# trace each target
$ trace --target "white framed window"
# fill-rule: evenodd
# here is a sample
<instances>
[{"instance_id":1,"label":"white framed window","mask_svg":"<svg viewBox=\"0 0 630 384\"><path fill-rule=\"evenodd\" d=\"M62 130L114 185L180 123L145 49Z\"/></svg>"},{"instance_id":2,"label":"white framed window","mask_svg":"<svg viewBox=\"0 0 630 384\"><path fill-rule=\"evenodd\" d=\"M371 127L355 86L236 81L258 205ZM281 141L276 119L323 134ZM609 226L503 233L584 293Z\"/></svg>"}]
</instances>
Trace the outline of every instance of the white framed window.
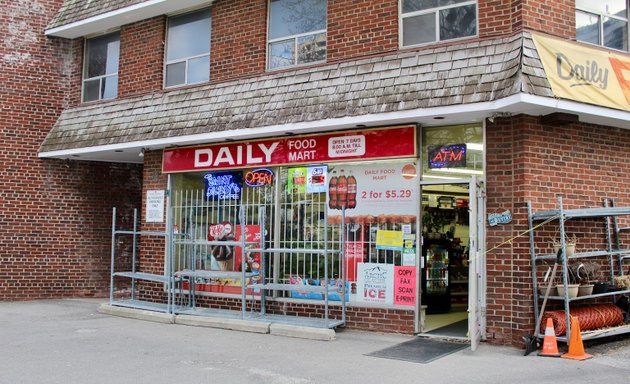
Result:
<instances>
[{"instance_id":1,"label":"white framed window","mask_svg":"<svg viewBox=\"0 0 630 384\"><path fill-rule=\"evenodd\" d=\"M165 87L172 87L209 81L210 73L210 48L211 26L211 16L209 8L199 11L171 17L168 21L165 66Z\"/></svg>"},{"instance_id":2,"label":"white framed window","mask_svg":"<svg viewBox=\"0 0 630 384\"><path fill-rule=\"evenodd\" d=\"M619 50L628 51L628 40L629 36L628 21L628 0L576 0L576 40Z\"/></svg>"},{"instance_id":3,"label":"white framed window","mask_svg":"<svg viewBox=\"0 0 630 384\"><path fill-rule=\"evenodd\" d=\"M411 46L476 36L478 28L477 0L400 0L400 24L401 46Z\"/></svg>"},{"instance_id":4,"label":"white framed window","mask_svg":"<svg viewBox=\"0 0 630 384\"><path fill-rule=\"evenodd\" d=\"M85 102L116 98L118 87L118 75L120 40L120 36L119 32L113 33L89 39L85 41L85 50L83 74L82 97L82 101Z\"/></svg>"},{"instance_id":5,"label":"white framed window","mask_svg":"<svg viewBox=\"0 0 630 384\"><path fill-rule=\"evenodd\" d=\"M268 70L277 69L311 63L326 61L327 17L327 0L270 0L269 5L268 30L268 46L267 50L268 62Z\"/></svg>"}]
</instances>

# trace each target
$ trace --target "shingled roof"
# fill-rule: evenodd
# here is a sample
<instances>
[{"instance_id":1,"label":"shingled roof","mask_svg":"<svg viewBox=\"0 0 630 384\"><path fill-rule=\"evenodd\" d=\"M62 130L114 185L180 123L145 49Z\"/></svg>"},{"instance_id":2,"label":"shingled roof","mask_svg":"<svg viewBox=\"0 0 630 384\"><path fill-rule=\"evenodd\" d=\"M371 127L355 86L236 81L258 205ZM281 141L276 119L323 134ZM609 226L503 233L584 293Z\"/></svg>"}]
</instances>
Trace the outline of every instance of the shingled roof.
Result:
<instances>
[{"instance_id":1,"label":"shingled roof","mask_svg":"<svg viewBox=\"0 0 630 384\"><path fill-rule=\"evenodd\" d=\"M157 139L205 133L363 115L497 100L521 92L550 97L553 95L530 35L525 32L511 37L467 43L419 51L403 51L391 55L270 74L258 78L206 85L102 103L78 106L63 111L39 151L45 152Z\"/></svg>"},{"instance_id":2,"label":"shingled roof","mask_svg":"<svg viewBox=\"0 0 630 384\"><path fill-rule=\"evenodd\" d=\"M147 0L65 0L60 9L53 19L46 28L49 29L68 24L95 16L127 7L133 5L145 2Z\"/></svg>"}]
</instances>

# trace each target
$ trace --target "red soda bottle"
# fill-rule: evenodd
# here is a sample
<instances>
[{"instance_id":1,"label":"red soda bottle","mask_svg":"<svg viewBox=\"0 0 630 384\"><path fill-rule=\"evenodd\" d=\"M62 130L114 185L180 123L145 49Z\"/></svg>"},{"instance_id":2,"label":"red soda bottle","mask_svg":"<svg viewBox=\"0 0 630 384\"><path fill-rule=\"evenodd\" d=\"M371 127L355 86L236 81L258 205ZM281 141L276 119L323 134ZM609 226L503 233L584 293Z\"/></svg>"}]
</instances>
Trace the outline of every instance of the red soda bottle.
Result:
<instances>
[{"instance_id":1,"label":"red soda bottle","mask_svg":"<svg viewBox=\"0 0 630 384\"><path fill-rule=\"evenodd\" d=\"M331 178L329 182L329 187L328 191L329 199L329 208L332 209L338 209L338 198L337 191L338 177L336 176L336 172L333 172L333 176Z\"/></svg>"},{"instance_id":2,"label":"red soda bottle","mask_svg":"<svg viewBox=\"0 0 630 384\"><path fill-rule=\"evenodd\" d=\"M338 208L341 209L348 206L347 202L348 192L348 184L347 179L342 170L337 182L337 192Z\"/></svg>"},{"instance_id":3,"label":"red soda bottle","mask_svg":"<svg viewBox=\"0 0 630 384\"><path fill-rule=\"evenodd\" d=\"M350 174L347 179L347 208L352 209L356 207L357 182L355 177L351 174L353 173L351 171Z\"/></svg>"}]
</instances>

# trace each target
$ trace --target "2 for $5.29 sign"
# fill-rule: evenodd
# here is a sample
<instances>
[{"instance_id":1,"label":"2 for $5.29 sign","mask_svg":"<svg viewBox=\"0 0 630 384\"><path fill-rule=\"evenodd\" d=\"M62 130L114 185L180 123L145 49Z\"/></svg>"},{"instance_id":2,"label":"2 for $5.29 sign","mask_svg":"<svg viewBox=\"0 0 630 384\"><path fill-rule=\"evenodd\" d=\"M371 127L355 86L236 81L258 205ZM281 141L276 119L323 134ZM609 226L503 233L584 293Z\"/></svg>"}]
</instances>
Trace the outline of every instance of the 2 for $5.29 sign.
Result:
<instances>
[{"instance_id":1,"label":"2 for $5.29 sign","mask_svg":"<svg viewBox=\"0 0 630 384\"><path fill-rule=\"evenodd\" d=\"M352 175L356 180L356 207L346 210L346 216L373 215L409 215L417 212L418 202L418 186L415 163L408 161L403 162L357 165L344 165L335 167L333 175Z\"/></svg>"}]
</instances>

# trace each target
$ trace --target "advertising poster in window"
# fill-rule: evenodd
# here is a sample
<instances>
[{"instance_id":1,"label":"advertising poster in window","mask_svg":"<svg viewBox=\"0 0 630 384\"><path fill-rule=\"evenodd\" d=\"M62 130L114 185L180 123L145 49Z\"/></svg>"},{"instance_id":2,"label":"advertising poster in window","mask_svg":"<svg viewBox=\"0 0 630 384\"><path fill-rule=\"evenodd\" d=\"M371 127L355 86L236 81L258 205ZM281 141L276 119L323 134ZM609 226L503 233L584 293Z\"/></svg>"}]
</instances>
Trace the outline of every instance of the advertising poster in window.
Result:
<instances>
[{"instance_id":1,"label":"advertising poster in window","mask_svg":"<svg viewBox=\"0 0 630 384\"><path fill-rule=\"evenodd\" d=\"M327 190L327 202L329 209L329 223L341 223L341 209L345 207L345 214L350 223L365 224L384 224L389 223L408 224L416 221L416 213L419 206L419 187L417 177L416 164L412 162L351 165L342 165L329 168Z\"/></svg>"},{"instance_id":2,"label":"advertising poster in window","mask_svg":"<svg viewBox=\"0 0 630 384\"><path fill-rule=\"evenodd\" d=\"M309 193L309 194L326 192L326 184L327 166L323 165L319 166L299 167L293 167L288 169L287 190L288 193L297 193L301 194L305 193Z\"/></svg>"},{"instance_id":3,"label":"advertising poster in window","mask_svg":"<svg viewBox=\"0 0 630 384\"><path fill-rule=\"evenodd\" d=\"M290 193L298 193L302 194L306 192L307 168L305 167L294 167L288 169L287 191Z\"/></svg>"},{"instance_id":4,"label":"advertising poster in window","mask_svg":"<svg viewBox=\"0 0 630 384\"><path fill-rule=\"evenodd\" d=\"M313 166L307 167L306 192L309 193L321 193L326 192L326 186L327 166L322 165L320 166Z\"/></svg>"},{"instance_id":5,"label":"advertising poster in window","mask_svg":"<svg viewBox=\"0 0 630 384\"><path fill-rule=\"evenodd\" d=\"M387 304L393 304L394 296L393 292L394 268L393 264L358 263L357 290L356 298L358 302L363 302Z\"/></svg>"},{"instance_id":6,"label":"advertising poster in window","mask_svg":"<svg viewBox=\"0 0 630 384\"><path fill-rule=\"evenodd\" d=\"M345 255L346 265L345 269L346 273L346 279L354 283L357 279L357 264L363 262L364 254L366 250L364 246L365 242L365 231L361 230L361 226L357 224L349 224L347 228L344 257Z\"/></svg>"},{"instance_id":7,"label":"advertising poster in window","mask_svg":"<svg viewBox=\"0 0 630 384\"><path fill-rule=\"evenodd\" d=\"M403 251L403 231L384 230L378 229L376 237L376 248L383 250L388 250Z\"/></svg>"}]
</instances>

